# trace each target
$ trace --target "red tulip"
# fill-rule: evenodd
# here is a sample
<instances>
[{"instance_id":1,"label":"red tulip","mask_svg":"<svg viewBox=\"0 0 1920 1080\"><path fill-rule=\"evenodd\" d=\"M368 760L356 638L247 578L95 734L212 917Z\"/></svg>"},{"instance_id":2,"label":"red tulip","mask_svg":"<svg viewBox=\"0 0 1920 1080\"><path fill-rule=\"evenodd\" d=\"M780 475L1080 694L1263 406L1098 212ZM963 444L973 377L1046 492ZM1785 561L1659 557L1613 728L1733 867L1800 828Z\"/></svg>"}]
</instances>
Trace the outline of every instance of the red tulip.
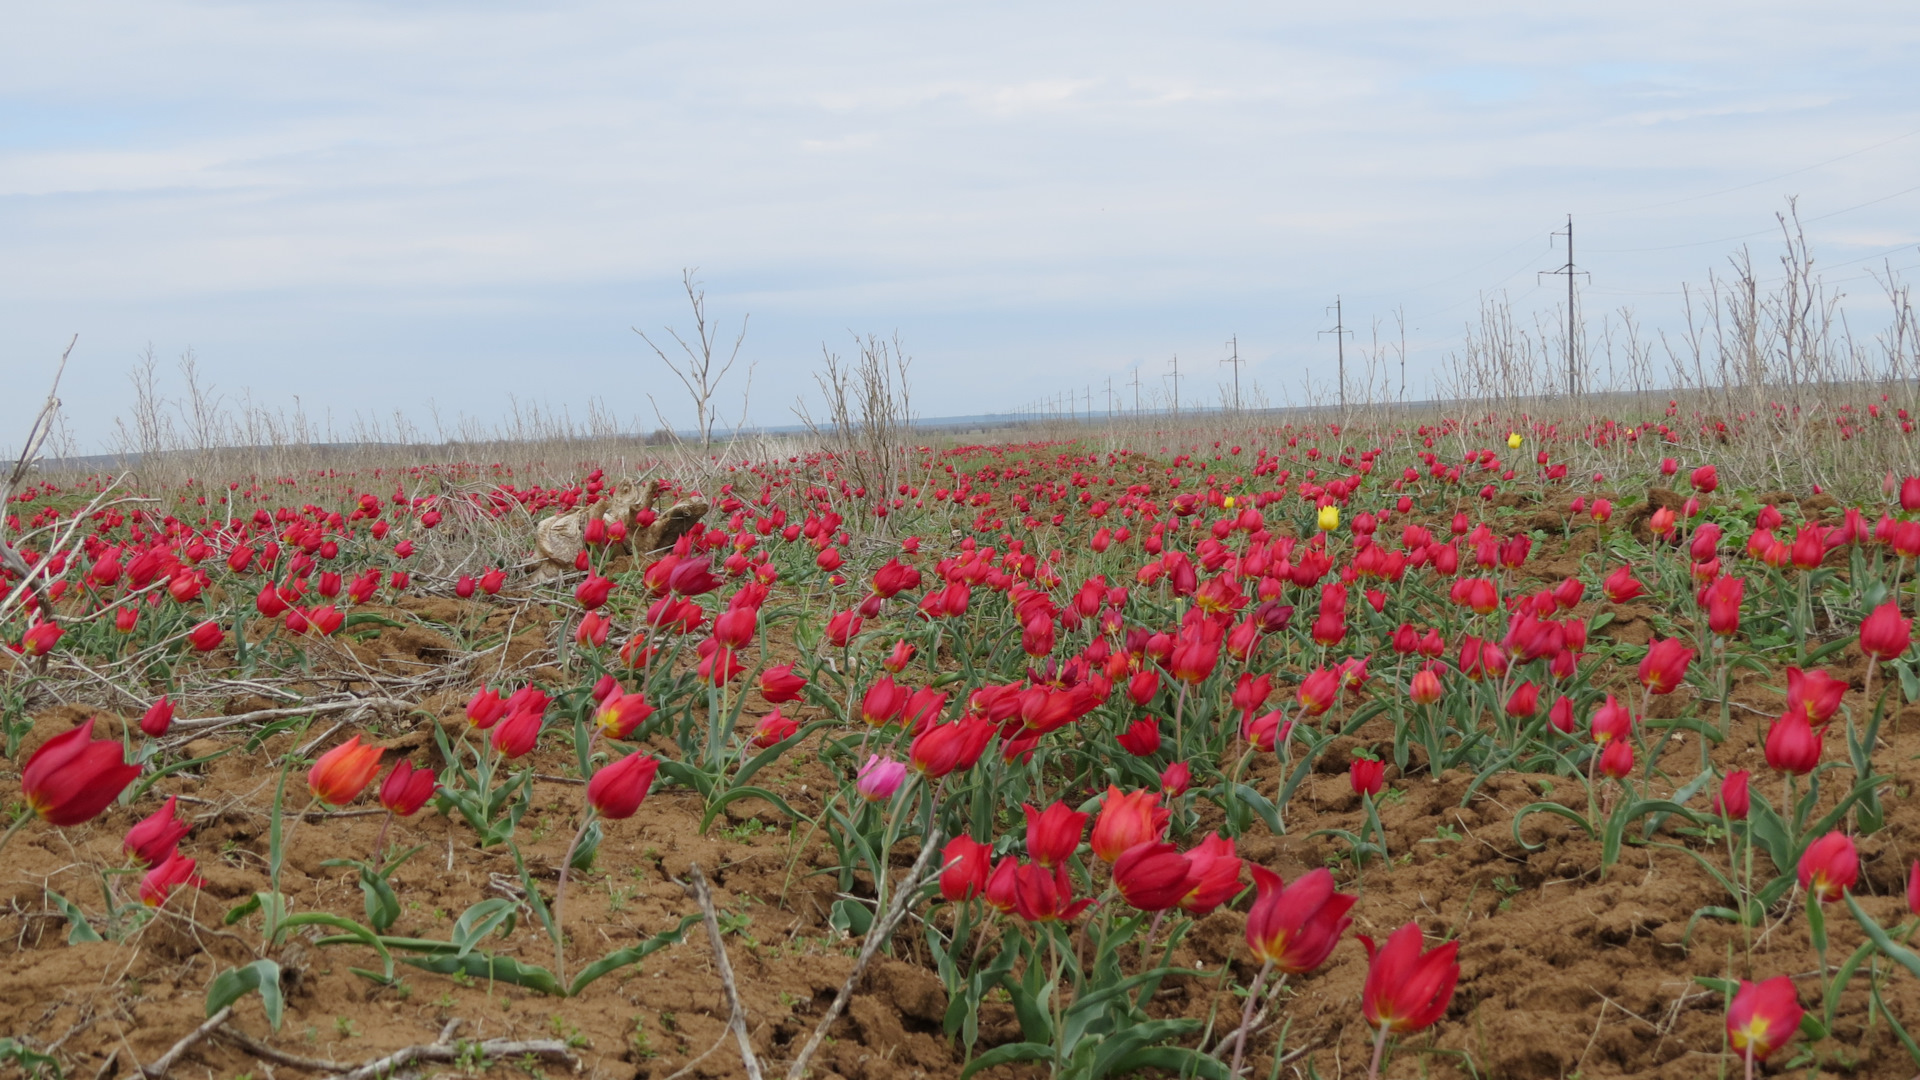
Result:
<instances>
[{"instance_id":1,"label":"red tulip","mask_svg":"<svg viewBox=\"0 0 1920 1080\"><path fill-rule=\"evenodd\" d=\"M1161 743L1161 738L1158 723L1151 719L1142 719L1134 723L1118 736L1118 744L1130 754L1139 757L1149 756L1157 752Z\"/></svg>"},{"instance_id":2,"label":"red tulip","mask_svg":"<svg viewBox=\"0 0 1920 1080\"><path fill-rule=\"evenodd\" d=\"M28 760L21 774L21 784L29 807L44 820L56 826L72 826L89 820L103 811L141 772L140 766L125 763L122 744L116 740L92 740L93 717L79 726L48 739Z\"/></svg>"},{"instance_id":3,"label":"red tulip","mask_svg":"<svg viewBox=\"0 0 1920 1080\"><path fill-rule=\"evenodd\" d=\"M417 768L403 758L395 764L378 791L378 801L392 813L402 817L412 816L431 798L436 789L436 775L434 770Z\"/></svg>"},{"instance_id":4,"label":"red tulip","mask_svg":"<svg viewBox=\"0 0 1920 1080\"><path fill-rule=\"evenodd\" d=\"M972 768L981 756L996 730L994 724L982 717L971 716L956 722L931 725L914 738L909 748L908 765L930 779L939 779L954 772Z\"/></svg>"},{"instance_id":5,"label":"red tulip","mask_svg":"<svg viewBox=\"0 0 1920 1080\"><path fill-rule=\"evenodd\" d=\"M269 619L276 618L287 612L289 605L287 600L281 596L279 587L271 581L262 586L256 597L255 606L260 615Z\"/></svg>"},{"instance_id":6,"label":"red tulip","mask_svg":"<svg viewBox=\"0 0 1920 1080\"><path fill-rule=\"evenodd\" d=\"M912 660L916 652L915 646L909 642L902 640L897 642L887 657L882 660L882 666L890 672L897 674L904 670Z\"/></svg>"},{"instance_id":7,"label":"red tulip","mask_svg":"<svg viewBox=\"0 0 1920 1080\"><path fill-rule=\"evenodd\" d=\"M601 703L596 714L596 724L602 734L610 738L625 739L652 715L655 710L641 693L624 693L616 686Z\"/></svg>"},{"instance_id":8,"label":"red tulip","mask_svg":"<svg viewBox=\"0 0 1920 1080\"><path fill-rule=\"evenodd\" d=\"M1176 798L1185 793L1191 782L1190 768L1186 763L1177 761L1170 764L1162 773L1160 779L1162 793L1169 798Z\"/></svg>"},{"instance_id":9,"label":"red tulip","mask_svg":"<svg viewBox=\"0 0 1920 1080\"><path fill-rule=\"evenodd\" d=\"M1138 706L1145 706L1152 700L1159 690L1160 674L1152 668L1145 668L1130 676L1127 691L1129 700Z\"/></svg>"},{"instance_id":10,"label":"red tulip","mask_svg":"<svg viewBox=\"0 0 1920 1080\"><path fill-rule=\"evenodd\" d=\"M1014 870L1012 876L1013 909L1018 916L1027 922L1048 922L1073 919L1093 903L1091 898L1073 902L1071 882L1064 866L1052 871L1040 865L1021 865Z\"/></svg>"},{"instance_id":11,"label":"red tulip","mask_svg":"<svg viewBox=\"0 0 1920 1080\"><path fill-rule=\"evenodd\" d=\"M313 628L324 636L332 636L343 624L345 615L332 605L326 605L313 609L307 616ZM195 647L201 647L197 641ZM214 644L218 644L218 637Z\"/></svg>"},{"instance_id":12,"label":"red tulip","mask_svg":"<svg viewBox=\"0 0 1920 1080\"><path fill-rule=\"evenodd\" d=\"M1040 866L1050 868L1063 864L1077 851L1089 814L1074 811L1063 802L1055 802L1043 811L1037 811L1030 805L1022 804L1028 822L1027 849L1029 857Z\"/></svg>"},{"instance_id":13,"label":"red tulip","mask_svg":"<svg viewBox=\"0 0 1920 1080\"><path fill-rule=\"evenodd\" d=\"M1350 765L1349 778L1352 789L1358 794L1378 796L1384 787L1384 762L1366 758L1355 758Z\"/></svg>"},{"instance_id":14,"label":"red tulip","mask_svg":"<svg viewBox=\"0 0 1920 1080\"><path fill-rule=\"evenodd\" d=\"M1695 653L1677 637L1652 641L1639 667L1639 679L1655 696L1671 693L1681 685Z\"/></svg>"},{"instance_id":15,"label":"red tulip","mask_svg":"<svg viewBox=\"0 0 1920 1080\"><path fill-rule=\"evenodd\" d=\"M169 697L163 695L146 710L139 723L140 730L150 737L157 738L165 736L173 721L176 710Z\"/></svg>"},{"instance_id":16,"label":"red tulip","mask_svg":"<svg viewBox=\"0 0 1920 1080\"><path fill-rule=\"evenodd\" d=\"M1193 885L1177 904L1181 909L1196 918L1204 917L1239 893L1242 862L1236 855L1233 841L1216 833L1208 836L1194 849L1186 853L1193 867Z\"/></svg>"},{"instance_id":17,"label":"red tulip","mask_svg":"<svg viewBox=\"0 0 1920 1080\"><path fill-rule=\"evenodd\" d=\"M1554 729L1564 734L1572 734L1576 727L1572 699L1562 694L1549 709L1549 722Z\"/></svg>"},{"instance_id":18,"label":"red tulip","mask_svg":"<svg viewBox=\"0 0 1920 1080\"><path fill-rule=\"evenodd\" d=\"M908 689L894 682L891 676L884 676L865 691L860 708L861 718L867 723L877 728L896 720L904 709L910 693Z\"/></svg>"},{"instance_id":19,"label":"red tulip","mask_svg":"<svg viewBox=\"0 0 1920 1080\"><path fill-rule=\"evenodd\" d=\"M770 703L777 704L799 701L808 680L794 672L794 665L790 663L763 670L760 680L760 688L763 698Z\"/></svg>"},{"instance_id":20,"label":"red tulip","mask_svg":"<svg viewBox=\"0 0 1920 1080\"><path fill-rule=\"evenodd\" d=\"M1798 712L1788 712L1780 717L1769 730L1764 746L1764 755L1769 766L1780 772L1796 775L1808 775L1819 764L1822 754L1821 734L1813 730L1805 716Z\"/></svg>"},{"instance_id":21,"label":"red tulip","mask_svg":"<svg viewBox=\"0 0 1920 1080\"><path fill-rule=\"evenodd\" d=\"M1692 472L1690 480L1693 488L1703 494L1708 494L1716 490L1718 484L1717 471L1716 467L1710 463L1699 467Z\"/></svg>"},{"instance_id":22,"label":"red tulip","mask_svg":"<svg viewBox=\"0 0 1920 1080\"><path fill-rule=\"evenodd\" d=\"M1898 604L1890 601L1880 605L1862 622L1859 632L1859 643L1863 653L1882 661L1890 661L1904 654L1911 644L1911 621L1900 616Z\"/></svg>"},{"instance_id":23,"label":"red tulip","mask_svg":"<svg viewBox=\"0 0 1920 1080\"><path fill-rule=\"evenodd\" d=\"M1459 942L1448 942L1427 953L1422 951L1424 940L1418 924L1410 922L1394 932L1377 950L1370 937L1360 937L1371 961L1362 996L1363 1014L1368 1021L1384 1032L1409 1033L1425 1029L1440 1019L1451 999L1461 969L1455 960Z\"/></svg>"},{"instance_id":24,"label":"red tulip","mask_svg":"<svg viewBox=\"0 0 1920 1080\"><path fill-rule=\"evenodd\" d=\"M1160 807L1158 793L1145 790L1122 793L1118 787L1110 785L1092 829L1091 844L1096 856L1112 865L1129 848L1160 839L1171 816L1171 810Z\"/></svg>"},{"instance_id":25,"label":"red tulip","mask_svg":"<svg viewBox=\"0 0 1920 1080\"><path fill-rule=\"evenodd\" d=\"M1414 674L1409 684L1409 697L1415 704L1429 705L1441 699L1443 689L1438 673L1428 668L1423 668Z\"/></svg>"},{"instance_id":26,"label":"red tulip","mask_svg":"<svg viewBox=\"0 0 1920 1080\"><path fill-rule=\"evenodd\" d=\"M361 744L360 736L356 734L347 741L322 754L310 771L308 779L310 792L319 800L334 806L342 806L354 800L365 788L377 773L383 750L379 747Z\"/></svg>"},{"instance_id":27,"label":"red tulip","mask_svg":"<svg viewBox=\"0 0 1920 1080\"><path fill-rule=\"evenodd\" d=\"M827 629L828 640L836 647L845 649L860 632L862 619L852 611L843 611L835 614L829 618Z\"/></svg>"},{"instance_id":28,"label":"red tulip","mask_svg":"<svg viewBox=\"0 0 1920 1080\"><path fill-rule=\"evenodd\" d=\"M576 601L584 608L590 611L597 609L605 604L615 584L612 579L590 573L576 588L574 594Z\"/></svg>"},{"instance_id":29,"label":"red tulip","mask_svg":"<svg viewBox=\"0 0 1920 1080\"><path fill-rule=\"evenodd\" d=\"M1128 904L1141 911L1163 911L1175 907L1199 882L1190 859L1173 845L1152 840L1147 840L1129 847L1113 860L1114 883Z\"/></svg>"},{"instance_id":30,"label":"red tulip","mask_svg":"<svg viewBox=\"0 0 1920 1080\"><path fill-rule=\"evenodd\" d=\"M60 644L60 636L66 632L53 623L34 623L21 637L21 650L30 655L46 655Z\"/></svg>"},{"instance_id":31,"label":"red tulip","mask_svg":"<svg viewBox=\"0 0 1920 1080\"><path fill-rule=\"evenodd\" d=\"M633 753L600 768L589 781L587 795L590 805L604 817L612 819L625 819L633 815L647 795L659 767L658 759L647 753Z\"/></svg>"},{"instance_id":32,"label":"red tulip","mask_svg":"<svg viewBox=\"0 0 1920 1080\"><path fill-rule=\"evenodd\" d=\"M1796 989L1790 976L1780 975L1756 984L1742 979L1728 1011L1726 1023L1729 1043L1733 1049L1754 1061L1764 1060L1793 1038L1800 1025L1804 1012L1798 1002Z\"/></svg>"},{"instance_id":33,"label":"red tulip","mask_svg":"<svg viewBox=\"0 0 1920 1080\"><path fill-rule=\"evenodd\" d=\"M1508 716L1518 719L1524 719L1533 716L1538 707L1539 687L1532 682L1526 682L1515 688L1504 708Z\"/></svg>"},{"instance_id":34,"label":"red tulip","mask_svg":"<svg viewBox=\"0 0 1920 1080\"><path fill-rule=\"evenodd\" d=\"M1591 732L1595 742L1603 745L1625 738L1631 734L1634 718L1628 708L1618 702L1614 695L1609 694L1603 706L1596 711L1591 721Z\"/></svg>"},{"instance_id":35,"label":"red tulip","mask_svg":"<svg viewBox=\"0 0 1920 1080\"><path fill-rule=\"evenodd\" d=\"M505 714L506 706L498 691L482 687L470 700L466 709L466 716L474 729L485 730L490 728Z\"/></svg>"},{"instance_id":36,"label":"red tulip","mask_svg":"<svg viewBox=\"0 0 1920 1080\"><path fill-rule=\"evenodd\" d=\"M1308 674L1297 689L1297 700L1307 716L1319 716L1328 711L1337 700L1339 688L1339 674L1332 669L1322 667Z\"/></svg>"},{"instance_id":37,"label":"red tulip","mask_svg":"<svg viewBox=\"0 0 1920 1080\"><path fill-rule=\"evenodd\" d=\"M1851 839L1841 832L1831 832L1808 844L1798 863L1797 874L1800 885L1821 902L1826 903L1837 899L1857 881L1859 868L1857 851Z\"/></svg>"},{"instance_id":38,"label":"red tulip","mask_svg":"<svg viewBox=\"0 0 1920 1080\"><path fill-rule=\"evenodd\" d=\"M1731 820L1745 820L1750 808L1750 772L1746 770L1737 770L1726 774L1713 800L1712 807L1715 812L1723 814Z\"/></svg>"},{"instance_id":39,"label":"red tulip","mask_svg":"<svg viewBox=\"0 0 1920 1080\"><path fill-rule=\"evenodd\" d=\"M188 640L194 649L201 652L208 652L220 646L225 640L225 633L215 622L208 620L197 625L187 634Z\"/></svg>"},{"instance_id":40,"label":"red tulip","mask_svg":"<svg viewBox=\"0 0 1920 1080\"><path fill-rule=\"evenodd\" d=\"M1632 575L1630 567L1623 565L1610 574L1602 583L1602 590L1611 602L1618 604L1627 602L1643 594L1645 590L1644 586Z\"/></svg>"},{"instance_id":41,"label":"red tulip","mask_svg":"<svg viewBox=\"0 0 1920 1080\"><path fill-rule=\"evenodd\" d=\"M1848 687L1847 682L1820 670L1806 672L1790 665L1787 669L1788 689L1788 711L1800 711L1814 724L1825 724L1836 712Z\"/></svg>"},{"instance_id":42,"label":"red tulip","mask_svg":"<svg viewBox=\"0 0 1920 1080\"><path fill-rule=\"evenodd\" d=\"M756 727L752 741L755 746L761 748L771 747L792 737L800 729L797 721L783 715L777 707L773 712L761 718Z\"/></svg>"},{"instance_id":43,"label":"red tulip","mask_svg":"<svg viewBox=\"0 0 1920 1080\"><path fill-rule=\"evenodd\" d=\"M1257 897L1246 922L1246 938L1254 956L1288 974L1303 974L1322 965L1351 921L1347 913L1356 898L1336 891L1331 874L1322 866L1298 878L1289 888L1276 873L1254 864L1248 867L1255 880Z\"/></svg>"},{"instance_id":44,"label":"red tulip","mask_svg":"<svg viewBox=\"0 0 1920 1080\"><path fill-rule=\"evenodd\" d=\"M1616 739L1606 744L1600 755L1598 765L1601 775L1619 781L1631 773L1634 763L1634 753L1631 743L1625 739Z\"/></svg>"},{"instance_id":45,"label":"red tulip","mask_svg":"<svg viewBox=\"0 0 1920 1080\"><path fill-rule=\"evenodd\" d=\"M491 740L496 750L508 759L516 759L531 751L536 743L544 722L544 706L540 709L513 709L493 729Z\"/></svg>"},{"instance_id":46,"label":"red tulip","mask_svg":"<svg viewBox=\"0 0 1920 1080\"><path fill-rule=\"evenodd\" d=\"M959 902L985 894L992 865L992 846L974 840L969 836L962 834L949 841L942 851L943 868L939 875L939 884L942 897L949 902Z\"/></svg>"},{"instance_id":47,"label":"red tulip","mask_svg":"<svg viewBox=\"0 0 1920 1080\"><path fill-rule=\"evenodd\" d=\"M1182 640L1175 644L1169 658L1168 669L1175 679L1193 685L1205 680L1217 665L1220 652L1220 643L1208 641L1203 637L1189 639L1183 633Z\"/></svg>"},{"instance_id":48,"label":"red tulip","mask_svg":"<svg viewBox=\"0 0 1920 1080\"><path fill-rule=\"evenodd\" d=\"M205 883L196 873L196 860L180 855L176 850L164 862L150 870L141 881L139 892L143 904L156 907L164 904L174 888L183 885L201 887Z\"/></svg>"},{"instance_id":49,"label":"red tulip","mask_svg":"<svg viewBox=\"0 0 1920 1080\"><path fill-rule=\"evenodd\" d=\"M163 807L131 828L123 841L123 848L140 862L150 867L164 863L174 852L178 843L191 831L191 824L178 818L176 814L176 797L169 796Z\"/></svg>"},{"instance_id":50,"label":"red tulip","mask_svg":"<svg viewBox=\"0 0 1920 1080\"><path fill-rule=\"evenodd\" d=\"M1712 633L1724 637L1731 637L1738 632L1744 593L1745 583L1743 578L1720 577L1707 588L1705 595L1709 628Z\"/></svg>"}]
</instances>

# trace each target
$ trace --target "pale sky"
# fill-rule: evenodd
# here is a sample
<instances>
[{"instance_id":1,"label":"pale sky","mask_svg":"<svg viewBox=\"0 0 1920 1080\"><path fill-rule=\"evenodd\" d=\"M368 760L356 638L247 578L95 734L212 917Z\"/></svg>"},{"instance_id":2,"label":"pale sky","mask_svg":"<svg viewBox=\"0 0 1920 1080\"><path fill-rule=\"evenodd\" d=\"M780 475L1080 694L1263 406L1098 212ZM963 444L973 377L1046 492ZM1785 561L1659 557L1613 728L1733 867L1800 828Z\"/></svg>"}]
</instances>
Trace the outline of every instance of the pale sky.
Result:
<instances>
[{"instance_id":1,"label":"pale sky","mask_svg":"<svg viewBox=\"0 0 1920 1080\"><path fill-rule=\"evenodd\" d=\"M845 354L850 332L898 334L914 358L915 407L925 416L1005 410L1063 390L1162 378L1179 353L1186 401L1214 397L1230 335L1272 401L1327 371L1334 295L1361 332L1402 305L1408 316L1410 390L1420 390L1485 291L1507 289L1520 309L1548 308L1565 290L1549 235L1573 212L1588 315L1627 303L1654 326L1673 319L1681 281L1700 281L1742 242L1773 259L1773 215L1795 194L1817 253L1873 321L1883 306L1868 267L1920 267L1920 5L1889 3L1035 4L100 3L13 5L0 56L0 440L15 443L60 346L79 332L66 402L83 451L102 448L131 397L125 372L149 343L167 366L190 346L219 392L329 415L344 435L354 411L501 417L512 394L580 414L592 395L651 429L650 388L678 424L692 417L632 327L686 326L679 271L698 265L716 315L751 314L752 422L786 425L825 344Z\"/></svg>"}]
</instances>

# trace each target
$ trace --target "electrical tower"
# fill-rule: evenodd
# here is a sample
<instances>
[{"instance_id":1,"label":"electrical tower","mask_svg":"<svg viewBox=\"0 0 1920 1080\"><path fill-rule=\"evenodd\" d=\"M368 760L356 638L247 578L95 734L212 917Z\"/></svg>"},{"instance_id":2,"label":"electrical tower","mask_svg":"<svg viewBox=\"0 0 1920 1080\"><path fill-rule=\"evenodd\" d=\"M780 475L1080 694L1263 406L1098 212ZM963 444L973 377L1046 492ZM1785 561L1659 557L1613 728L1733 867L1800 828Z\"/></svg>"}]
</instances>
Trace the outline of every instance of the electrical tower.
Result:
<instances>
[{"instance_id":1,"label":"electrical tower","mask_svg":"<svg viewBox=\"0 0 1920 1080\"><path fill-rule=\"evenodd\" d=\"M1329 309L1336 315L1336 326L1328 330L1319 331L1322 335L1330 333L1336 336L1337 352L1338 401L1342 410L1346 409L1347 401L1344 367L1344 338L1353 332L1343 324L1343 310L1341 298L1337 295L1335 304Z\"/></svg>"},{"instance_id":2,"label":"electrical tower","mask_svg":"<svg viewBox=\"0 0 1920 1080\"><path fill-rule=\"evenodd\" d=\"M1558 269L1538 272L1542 275L1564 275L1567 279L1567 328L1566 339L1567 391L1570 397L1579 395L1577 357L1575 280L1577 275L1588 273L1576 268L1574 260L1573 231L1572 215L1568 214L1565 232L1557 231L1550 234L1550 239L1565 235L1567 250L1567 262Z\"/></svg>"},{"instance_id":3,"label":"electrical tower","mask_svg":"<svg viewBox=\"0 0 1920 1080\"><path fill-rule=\"evenodd\" d=\"M1229 343L1231 352L1230 357L1221 362L1233 364L1234 374L1234 383L1233 406L1236 413L1242 409L1240 386L1240 365L1244 362L1238 357L1237 348L1237 334L1232 336Z\"/></svg>"},{"instance_id":4,"label":"electrical tower","mask_svg":"<svg viewBox=\"0 0 1920 1080\"><path fill-rule=\"evenodd\" d=\"M1134 391L1134 397L1135 413L1137 417L1141 410L1140 391L1141 382L1140 384L1138 365L1136 364L1133 370L1133 378L1131 384Z\"/></svg>"},{"instance_id":5,"label":"electrical tower","mask_svg":"<svg viewBox=\"0 0 1920 1080\"><path fill-rule=\"evenodd\" d=\"M1177 417L1179 408L1179 382L1180 378L1177 353L1172 357L1172 365L1171 376L1173 384L1172 405L1173 415Z\"/></svg>"}]
</instances>

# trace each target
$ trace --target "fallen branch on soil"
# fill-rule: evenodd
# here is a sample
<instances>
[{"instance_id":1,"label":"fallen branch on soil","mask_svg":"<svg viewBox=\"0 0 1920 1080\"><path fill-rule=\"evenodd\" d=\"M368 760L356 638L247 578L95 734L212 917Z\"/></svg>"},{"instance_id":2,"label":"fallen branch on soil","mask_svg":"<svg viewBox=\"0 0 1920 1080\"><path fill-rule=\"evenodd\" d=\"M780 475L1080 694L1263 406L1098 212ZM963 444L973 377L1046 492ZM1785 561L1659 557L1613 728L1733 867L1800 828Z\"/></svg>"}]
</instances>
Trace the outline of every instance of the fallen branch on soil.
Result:
<instances>
[{"instance_id":1,"label":"fallen branch on soil","mask_svg":"<svg viewBox=\"0 0 1920 1080\"><path fill-rule=\"evenodd\" d=\"M698 864L694 863L690 868L692 891L701 908L716 964L729 1003L730 1013L727 1025L734 1033L739 1045L744 1066L751 1080L762 1080L762 1072L751 1045L750 1036L746 1026L746 1011L741 1001L718 924L710 890L705 877Z\"/></svg>"},{"instance_id":2,"label":"fallen branch on soil","mask_svg":"<svg viewBox=\"0 0 1920 1080\"><path fill-rule=\"evenodd\" d=\"M395 1070L415 1062L456 1062L475 1053L486 1059L511 1059L531 1056L577 1066L578 1060L566 1043L556 1040L518 1040L494 1039L481 1042L455 1043L451 1037L462 1022L456 1019L447 1023L436 1042L407 1047L356 1067L325 1060L302 1057L281 1051L253 1039L231 1026L222 1029L221 1035L256 1056L275 1063L312 1071L333 1073L324 1080L365 1080L392 1075Z\"/></svg>"},{"instance_id":3,"label":"fallen branch on soil","mask_svg":"<svg viewBox=\"0 0 1920 1080\"><path fill-rule=\"evenodd\" d=\"M151 1065L140 1067L140 1074L152 1080L158 1080L166 1075L173 1065L190 1049L204 1039L231 1016L233 1007L227 1006L218 1011L204 1023L183 1037Z\"/></svg>"},{"instance_id":4,"label":"fallen branch on soil","mask_svg":"<svg viewBox=\"0 0 1920 1080\"><path fill-rule=\"evenodd\" d=\"M414 703L388 697L367 697L257 710L231 716L175 720L171 730L192 732L197 735L221 728L257 721L265 721L303 715L314 715L362 707L385 706L411 710L416 707Z\"/></svg>"},{"instance_id":5,"label":"fallen branch on soil","mask_svg":"<svg viewBox=\"0 0 1920 1080\"><path fill-rule=\"evenodd\" d=\"M855 988L870 962L906 915L913 896L926 874L934 854L939 848L942 837L938 828L929 831L924 845L908 874L896 886L896 894L885 915L871 926L854 966L835 999L798 1055L789 1066L786 1080L799 1080L810 1058L824 1039L829 1029L848 1005Z\"/></svg>"}]
</instances>

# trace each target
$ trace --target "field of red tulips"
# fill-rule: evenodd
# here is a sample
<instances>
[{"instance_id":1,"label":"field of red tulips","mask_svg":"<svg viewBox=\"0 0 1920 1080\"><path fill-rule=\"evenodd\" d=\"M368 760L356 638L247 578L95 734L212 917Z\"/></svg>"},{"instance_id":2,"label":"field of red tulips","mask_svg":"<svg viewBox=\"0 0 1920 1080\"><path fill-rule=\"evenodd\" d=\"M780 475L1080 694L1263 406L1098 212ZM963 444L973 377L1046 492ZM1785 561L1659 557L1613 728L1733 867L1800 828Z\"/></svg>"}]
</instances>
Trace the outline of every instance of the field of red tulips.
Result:
<instances>
[{"instance_id":1,"label":"field of red tulips","mask_svg":"<svg viewBox=\"0 0 1920 1080\"><path fill-rule=\"evenodd\" d=\"M1920 815L1920 658L1910 646L1920 588L1920 477L1855 475L1839 492L1775 490L1733 459L1742 435L1715 423L1482 421L1075 433L1039 442L905 447L886 459L819 452L661 459L647 476L462 464L143 483L138 476L33 476L7 499L0 590L0 1075L236 1077L433 1075L980 1077L1910 1077L1920 1070ZM1912 424L1875 409L1856 418L1898 443Z\"/></svg>"}]
</instances>

